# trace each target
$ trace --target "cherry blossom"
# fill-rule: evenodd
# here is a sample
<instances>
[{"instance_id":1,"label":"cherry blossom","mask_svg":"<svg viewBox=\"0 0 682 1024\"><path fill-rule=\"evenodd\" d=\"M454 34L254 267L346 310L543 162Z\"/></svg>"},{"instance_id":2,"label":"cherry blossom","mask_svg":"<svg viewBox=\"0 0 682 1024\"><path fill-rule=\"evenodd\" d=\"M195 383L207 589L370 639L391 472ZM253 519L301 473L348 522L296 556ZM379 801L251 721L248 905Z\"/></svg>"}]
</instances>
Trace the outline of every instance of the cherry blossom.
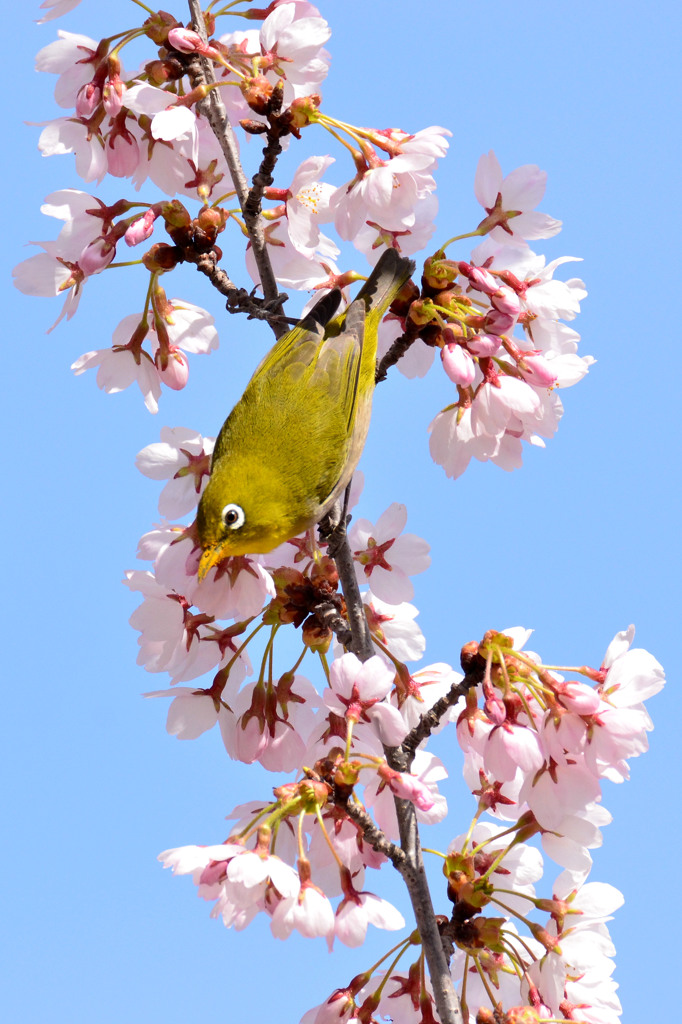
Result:
<instances>
[{"instance_id":1,"label":"cherry blossom","mask_svg":"<svg viewBox=\"0 0 682 1024\"><path fill-rule=\"evenodd\" d=\"M476 197L488 215L485 224L493 239L501 242L508 241L511 237L523 246L525 239L531 239L551 237L561 229L561 222L544 214L534 212L534 207L543 199L548 175L535 165L523 165L503 178L499 161L492 150L480 158L475 177L474 188Z\"/></svg>"},{"instance_id":2,"label":"cherry blossom","mask_svg":"<svg viewBox=\"0 0 682 1024\"><path fill-rule=\"evenodd\" d=\"M415 804L418 820L426 824L434 824L444 819L447 813L447 803L445 798L438 790L438 783L447 778L447 772L442 762L435 755L420 749L415 755L410 774L396 772L384 765L378 767L376 774L365 785L363 798L366 806L371 808L375 819L387 836L396 837L399 833L393 796L410 801Z\"/></svg>"},{"instance_id":3,"label":"cherry blossom","mask_svg":"<svg viewBox=\"0 0 682 1024\"><path fill-rule=\"evenodd\" d=\"M171 690L150 691L142 695L147 698L172 697L168 710L166 726L167 732L181 740L195 739L212 728L220 721L230 714L224 704L216 700L210 691L194 689L190 687L178 686Z\"/></svg>"},{"instance_id":4,"label":"cherry blossom","mask_svg":"<svg viewBox=\"0 0 682 1024\"><path fill-rule=\"evenodd\" d=\"M451 133L441 127L433 126L411 135L397 130L384 133L393 145L393 155L385 162L375 156L374 165L358 173L355 179L336 190L330 201L331 208L334 212L334 222L341 239L353 239L365 223L373 222L383 229L396 230L412 227L415 222L417 205L436 188L432 172L437 164L437 160L445 155L448 145L446 137Z\"/></svg>"},{"instance_id":5,"label":"cherry blossom","mask_svg":"<svg viewBox=\"0 0 682 1024\"><path fill-rule=\"evenodd\" d=\"M397 930L405 926L405 921L402 915L392 904L370 892L358 892L353 890L342 901L336 911L335 924L335 935L345 946L354 947L361 946L365 939L367 928L370 923L376 927L388 930Z\"/></svg>"},{"instance_id":6,"label":"cherry blossom","mask_svg":"<svg viewBox=\"0 0 682 1024\"><path fill-rule=\"evenodd\" d=\"M335 920L333 908L326 895L311 882L302 882L299 896L285 898L279 901L272 915L271 928L273 934L276 938L287 939L294 929L307 938L323 937L329 940L334 935Z\"/></svg>"},{"instance_id":7,"label":"cherry blossom","mask_svg":"<svg viewBox=\"0 0 682 1024\"><path fill-rule=\"evenodd\" d=\"M286 218L286 227L289 239L297 252L310 259L314 259L316 255L334 260L338 257L340 249L330 239L321 234L319 225L333 219L329 207L329 199L335 187L319 180L333 161L332 157L313 156L304 160L297 170L288 189L266 189L265 196L270 199L281 199L284 203L283 213ZM267 212L268 219L273 219L282 207Z\"/></svg>"},{"instance_id":8,"label":"cherry blossom","mask_svg":"<svg viewBox=\"0 0 682 1024\"><path fill-rule=\"evenodd\" d=\"M41 49L36 56L35 67L37 71L51 73L59 75L55 88L55 99L59 106L66 108L74 107L79 90L91 80L93 68L91 61L97 50L98 42L85 35L71 33L60 29L57 34L59 38ZM56 6L69 3L69 0L56 0ZM47 20L59 16L56 12L42 20Z\"/></svg>"},{"instance_id":9,"label":"cherry blossom","mask_svg":"<svg viewBox=\"0 0 682 1024\"><path fill-rule=\"evenodd\" d=\"M173 428L163 427L161 431L161 441L147 446L139 452L135 460L137 468L147 477L157 480L168 480L159 497L158 507L160 514L168 518L181 517L195 508L207 482L210 469L210 461L215 439L205 438L195 431L180 427Z\"/></svg>"},{"instance_id":10,"label":"cherry blossom","mask_svg":"<svg viewBox=\"0 0 682 1024\"><path fill-rule=\"evenodd\" d=\"M221 731L226 748L231 757L246 763L257 761L266 769L272 771L294 771L302 763L309 734L315 721L315 711L319 704L319 697L309 680L299 675L284 674L276 685L267 687L260 681L247 685L231 703L233 715L222 722Z\"/></svg>"},{"instance_id":11,"label":"cherry blossom","mask_svg":"<svg viewBox=\"0 0 682 1024\"><path fill-rule=\"evenodd\" d=\"M129 348L110 348L85 353L72 364L71 368L77 376L89 369L98 368L96 380L98 387L108 394L120 392L136 381L143 396L145 405L151 413L158 413L158 401L161 395L161 384L158 371L150 357L143 351L138 358ZM122 336L125 332L126 326L131 326L138 318L134 315L125 319L117 330Z\"/></svg>"},{"instance_id":12,"label":"cherry blossom","mask_svg":"<svg viewBox=\"0 0 682 1024\"><path fill-rule=\"evenodd\" d=\"M330 672L330 685L322 695L326 707L350 722L372 724L378 732L382 742L393 745L400 743L407 731L402 718L397 710L384 700L390 692L394 676L380 657L373 656L363 664L353 653L347 653L333 661Z\"/></svg>"},{"instance_id":13,"label":"cherry blossom","mask_svg":"<svg viewBox=\"0 0 682 1024\"><path fill-rule=\"evenodd\" d=\"M360 583L369 583L372 593L389 604L399 604L412 598L414 590L408 576L424 571L431 562L428 554L429 546L425 541L413 534L401 534L407 520L407 506L394 502L380 517L375 526L365 519L358 519L350 531L350 543L353 553L357 578Z\"/></svg>"},{"instance_id":14,"label":"cherry blossom","mask_svg":"<svg viewBox=\"0 0 682 1024\"><path fill-rule=\"evenodd\" d=\"M423 655L426 643L420 628L414 621L418 613L417 607L407 602L392 604L386 603L367 590L362 596L370 632L387 648L391 655L403 661L416 661ZM382 655L381 649L376 654Z\"/></svg>"},{"instance_id":15,"label":"cherry blossom","mask_svg":"<svg viewBox=\"0 0 682 1024\"><path fill-rule=\"evenodd\" d=\"M155 319L152 309L147 313L146 322L141 314L131 314L125 317L113 331L113 348L84 353L71 367L77 375L98 366L97 385L108 393L120 392L137 380L149 412L158 413L158 400L161 394L161 382L169 383L167 368L156 365L161 356L161 333L170 359L182 353L207 353L218 347L218 338L212 316L199 307L179 299L173 299L165 305L165 318ZM150 353L141 347L146 342L150 345Z\"/></svg>"}]
</instances>

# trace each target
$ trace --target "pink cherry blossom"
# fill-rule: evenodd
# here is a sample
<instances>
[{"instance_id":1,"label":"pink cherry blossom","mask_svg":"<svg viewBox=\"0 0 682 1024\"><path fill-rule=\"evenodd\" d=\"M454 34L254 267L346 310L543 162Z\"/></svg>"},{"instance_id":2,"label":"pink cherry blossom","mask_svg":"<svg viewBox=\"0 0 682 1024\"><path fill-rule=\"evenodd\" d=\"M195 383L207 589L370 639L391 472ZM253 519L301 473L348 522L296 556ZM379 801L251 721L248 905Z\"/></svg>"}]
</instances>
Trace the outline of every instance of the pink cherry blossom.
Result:
<instances>
[{"instance_id":1,"label":"pink cherry blossom","mask_svg":"<svg viewBox=\"0 0 682 1024\"><path fill-rule=\"evenodd\" d=\"M69 108L74 107L79 91L92 79L93 67L91 60L97 49L97 42L84 35L71 33L60 29L57 34L59 38L41 49L36 56L35 68L39 72L46 72L59 75L55 88L55 99L60 107ZM57 5L68 4L70 0L56 0ZM48 20L59 15L55 12L42 20Z\"/></svg>"},{"instance_id":2,"label":"pink cherry blossom","mask_svg":"<svg viewBox=\"0 0 682 1024\"><path fill-rule=\"evenodd\" d=\"M101 135L89 129L87 123L73 118L58 118L48 123L41 133L38 144L41 153L45 156L74 153L77 173L84 182L101 181L107 170L107 156Z\"/></svg>"},{"instance_id":3,"label":"pink cherry blossom","mask_svg":"<svg viewBox=\"0 0 682 1024\"><path fill-rule=\"evenodd\" d=\"M411 135L397 131L390 133L395 155L384 161L376 157L374 165L358 173L355 179L336 190L330 201L336 228L341 238L348 240L353 239L365 223L372 222L386 229L399 231L414 224L418 205L427 195L435 190L435 181L431 173L436 167L438 158L444 156L448 146L445 136L451 133L442 128L434 126Z\"/></svg>"},{"instance_id":4,"label":"pink cherry blossom","mask_svg":"<svg viewBox=\"0 0 682 1024\"><path fill-rule=\"evenodd\" d=\"M320 225L333 219L329 207L329 199L335 187L320 180L325 171L334 161L332 157L313 156L304 160L297 170L288 189L282 191L285 202L286 225L289 238L296 251L310 259L318 256L334 260L338 257L340 249L332 241L320 232Z\"/></svg>"},{"instance_id":5,"label":"pink cherry blossom","mask_svg":"<svg viewBox=\"0 0 682 1024\"><path fill-rule=\"evenodd\" d=\"M405 927L405 921L401 913L389 902L369 892L354 892L346 898L337 907L335 922L335 934L344 945L354 948L363 944L369 923L386 930L397 930Z\"/></svg>"},{"instance_id":6,"label":"pink cherry blossom","mask_svg":"<svg viewBox=\"0 0 682 1024\"><path fill-rule=\"evenodd\" d=\"M605 672L605 680L600 685L600 691L603 698L614 707L636 707L642 701L660 692L665 682L665 678L662 666L650 653L642 649L630 649L635 631L634 626L630 626L628 630L617 633L607 650L602 667Z\"/></svg>"},{"instance_id":7,"label":"pink cherry blossom","mask_svg":"<svg viewBox=\"0 0 682 1024\"><path fill-rule=\"evenodd\" d=\"M399 833L394 796L414 803L419 821L425 824L435 824L443 820L447 814L447 800L439 791L438 784L447 778L448 773L442 761L429 752L419 749L415 755L410 774L393 772L387 765L379 766L377 772L365 785L363 799L366 806L371 809L375 820L385 834L391 837L397 837Z\"/></svg>"},{"instance_id":8,"label":"pink cherry blossom","mask_svg":"<svg viewBox=\"0 0 682 1024\"><path fill-rule=\"evenodd\" d=\"M230 756L245 763L259 762L266 769L272 771L295 771L302 762L309 734L315 721L315 711L319 705L319 697L313 686L305 677L284 675L275 686L268 687L257 681L243 688L231 704L233 715L223 723L221 730L224 743Z\"/></svg>"},{"instance_id":9,"label":"pink cherry blossom","mask_svg":"<svg viewBox=\"0 0 682 1024\"><path fill-rule=\"evenodd\" d=\"M299 895L278 901L272 916L271 931L276 938L287 939L294 929L307 938L323 937L329 939L334 935L335 915L329 899L311 881L302 883Z\"/></svg>"},{"instance_id":10,"label":"pink cherry blossom","mask_svg":"<svg viewBox=\"0 0 682 1024\"><path fill-rule=\"evenodd\" d=\"M172 682L182 682L193 679L218 666L225 656L217 643L210 642L214 632L204 616L192 613L187 600L177 593L169 592L148 572L134 570L126 573L125 583L131 590L142 593L144 599L130 617L130 624L140 632L138 662L151 672L169 672Z\"/></svg>"},{"instance_id":11,"label":"pink cherry blossom","mask_svg":"<svg viewBox=\"0 0 682 1024\"><path fill-rule=\"evenodd\" d=\"M350 722L372 724L376 730L382 742L391 745L398 745L406 735L407 729L399 712L383 699L390 693L393 682L393 674L381 658L375 655L362 664L352 652L334 660L330 672L330 687L325 690L322 696L327 707Z\"/></svg>"},{"instance_id":12,"label":"pink cherry blossom","mask_svg":"<svg viewBox=\"0 0 682 1024\"><path fill-rule=\"evenodd\" d=\"M284 2L278 5L264 21L259 34L261 52L274 70L266 70L272 81L276 81L277 72L281 73L284 80L284 96L286 104L296 97L314 92L327 75L331 55L322 47L332 34L329 26L316 9L310 7L306 10L297 4Z\"/></svg>"},{"instance_id":13,"label":"pink cherry blossom","mask_svg":"<svg viewBox=\"0 0 682 1024\"><path fill-rule=\"evenodd\" d=\"M474 187L476 198L486 210L488 217L496 225L489 228L491 237L500 242L508 242L510 237L524 245L523 239L549 238L560 230L561 222L544 214L534 212L534 208L544 197L547 175L535 165L523 165L503 178L499 162L492 150L480 158L476 173ZM504 215L509 213L515 214L510 217Z\"/></svg>"},{"instance_id":14,"label":"pink cherry blossom","mask_svg":"<svg viewBox=\"0 0 682 1024\"><path fill-rule=\"evenodd\" d=\"M210 470L210 457L213 451L215 438L205 438L195 431L180 427L162 427L161 432L161 441L147 446L138 453L135 460L137 468L147 477L157 480L168 480L159 497L158 507L160 514L169 518L178 518L192 511L197 505L200 496L207 483Z\"/></svg>"},{"instance_id":15,"label":"pink cherry blossom","mask_svg":"<svg viewBox=\"0 0 682 1024\"><path fill-rule=\"evenodd\" d=\"M194 739L214 727L221 717L229 716L230 712L221 704L217 707L213 695L207 691L194 689L192 687L178 686L171 690L152 691L143 694L144 698L172 697L168 710L166 726L167 732L181 740Z\"/></svg>"},{"instance_id":16,"label":"pink cherry blossom","mask_svg":"<svg viewBox=\"0 0 682 1024\"><path fill-rule=\"evenodd\" d=\"M370 630L388 649L392 655L402 661L416 661L423 655L426 643L422 631L414 621L419 612L415 606L407 602L396 604L388 604L368 591L363 593L362 597ZM377 651L378 656L383 656L381 651Z\"/></svg>"},{"instance_id":17,"label":"pink cherry blossom","mask_svg":"<svg viewBox=\"0 0 682 1024\"><path fill-rule=\"evenodd\" d=\"M136 381L143 396L146 407L152 413L158 413L158 400L161 394L161 386L158 372L149 356L143 352L138 359L131 350L110 348L85 353L74 362L71 367L75 374L79 375L90 369L97 367L97 386L108 394L120 392ZM136 316L124 318L128 321L137 320Z\"/></svg>"},{"instance_id":18,"label":"pink cherry blossom","mask_svg":"<svg viewBox=\"0 0 682 1024\"><path fill-rule=\"evenodd\" d=\"M352 527L349 539L355 563L356 575L360 583L369 583L371 591L389 604L398 604L411 599L415 591L408 576L424 571L430 563L427 542L413 534L400 535L407 520L407 509L403 504L393 503L380 517L375 527L366 519L358 519Z\"/></svg>"}]
</instances>

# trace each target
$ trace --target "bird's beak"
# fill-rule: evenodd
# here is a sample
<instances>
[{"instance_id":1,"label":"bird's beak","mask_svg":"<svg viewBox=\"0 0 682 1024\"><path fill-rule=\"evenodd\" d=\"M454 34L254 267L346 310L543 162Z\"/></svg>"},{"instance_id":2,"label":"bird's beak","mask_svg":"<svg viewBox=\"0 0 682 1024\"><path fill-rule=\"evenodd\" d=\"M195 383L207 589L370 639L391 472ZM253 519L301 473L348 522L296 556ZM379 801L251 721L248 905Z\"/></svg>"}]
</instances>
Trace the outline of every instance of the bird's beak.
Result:
<instances>
[{"instance_id":1,"label":"bird's beak","mask_svg":"<svg viewBox=\"0 0 682 1024\"><path fill-rule=\"evenodd\" d=\"M229 557L229 553L225 549L225 545L217 544L204 550L201 556L197 574L199 582L203 581L211 568L219 564L224 558Z\"/></svg>"}]
</instances>

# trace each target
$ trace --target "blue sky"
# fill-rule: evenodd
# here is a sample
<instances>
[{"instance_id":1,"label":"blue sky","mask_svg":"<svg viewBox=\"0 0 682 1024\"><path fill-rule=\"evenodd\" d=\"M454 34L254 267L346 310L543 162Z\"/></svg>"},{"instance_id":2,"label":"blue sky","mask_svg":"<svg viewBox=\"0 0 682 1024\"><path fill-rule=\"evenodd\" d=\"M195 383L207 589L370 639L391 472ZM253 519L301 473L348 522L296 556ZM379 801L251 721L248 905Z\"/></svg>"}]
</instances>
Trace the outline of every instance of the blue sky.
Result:
<instances>
[{"instance_id":1,"label":"blue sky","mask_svg":"<svg viewBox=\"0 0 682 1024\"><path fill-rule=\"evenodd\" d=\"M680 557L680 407L673 310L650 325L646 318L678 293L677 203L680 159L679 5L528 0L521 8L494 0L465 6L434 0L418 15L406 2L320 3L332 29L333 68L323 90L327 110L350 122L414 130L440 123L453 131L450 153L438 170L438 242L477 224L472 178L481 153L494 148L505 172L532 162L550 173L543 210L564 221L564 232L536 250L584 257L578 270L590 292L575 326L597 363L583 382L563 395L565 418L546 450L526 451L524 468L512 474L478 463L454 483L428 457L426 426L450 397L442 373L409 383L394 372L379 391L363 465L367 481L360 514L374 520L392 500L408 505L408 527L432 545L433 568L416 581L416 602L427 641L426 663L457 660L460 645L488 629L520 624L536 629L531 646L554 662L598 664L613 633L635 622L637 641L665 664L670 684L649 706L655 725L649 754L632 762L632 781L605 789L604 803L614 815L591 877L619 886L627 901L612 924L625 1019L658 1019L673 999L671 925L663 914L680 912L675 853L680 839L675 786L680 772L677 681ZM26 1023L217 1020L292 1021L381 953L387 936L375 934L366 949L329 958L322 943L276 943L263 920L238 935L211 921L189 882L160 871L155 854L170 846L223 839L226 815L236 803L268 793L273 778L228 761L216 734L183 744L165 735L163 702L143 702L139 694L165 684L136 667L135 634L126 623L135 602L118 581L135 562L136 539L156 521L157 487L134 470L134 455L168 423L215 433L268 344L267 331L226 316L204 284L186 271L176 290L215 313L221 333L220 351L191 361L191 386L181 393L164 392L158 417L148 415L136 391L105 397L89 375L74 379L68 367L81 352L106 346L119 318L142 307L141 280L131 269L93 281L74 320L46 336L59 302L22 297L8 284L10 267L28 255L25 241L54 237L52 224L38 212L45 195L60 187L80 187L70 157L42 159L36 149L38 129L25 124L53 118L52 77L33 73L33 56L61 28L95 36L127 26L138 17L132 4L100 5L85 1L71 15L43 27L35 26L32 5L16 5L6 15L13 102L7 113L5 270L6 496L5 729L7 839L3 850L7 938L4 1019ZM470 807L452 759L451 813L436 842L444 844L467 823ZM283 185L302 153L329 151L321 132L284 160Z\"/></svg>"}]
</instances>

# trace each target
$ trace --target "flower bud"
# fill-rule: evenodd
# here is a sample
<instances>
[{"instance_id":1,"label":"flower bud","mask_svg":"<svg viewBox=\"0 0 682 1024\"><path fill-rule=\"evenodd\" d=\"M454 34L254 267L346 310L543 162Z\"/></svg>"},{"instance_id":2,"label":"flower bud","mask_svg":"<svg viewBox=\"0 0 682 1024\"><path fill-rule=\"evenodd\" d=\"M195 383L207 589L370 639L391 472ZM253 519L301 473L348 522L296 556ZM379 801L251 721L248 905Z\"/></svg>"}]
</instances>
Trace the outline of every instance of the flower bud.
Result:
<instances>
[{"instance_id":1,"label":"flower bud","mask_svg":"<svg viewBox=\"0 0 682 1024\"><path fill-rule=\"evenodd\" d=\"M504 286L497 289L491 296L491 304L499 312L516 318L520 312L521 308L517 295L508 287Z\"/></svg>"},{"instance_id":2,"label":"flower bud","mask_svg":"<svg viewBox=\"0 0 682 1024\"><path fill-rule=\"evenodd\" d=\"M262 115L268 113L270 101L273 91L273 85L263 76L252 77L247 78L240 83L240 88L245 100L249 107L257 113Z\"/></svg>"},{"instance_id":3,"label":"flower bud","mask_svg":"<svg viewBox=\"0 0 682 1024\"><path fill-rule=\"evenodd\" d=\"M168 359L166 367L162 369L159 364L159 358L160 352L158 352L155 361L160 379L165 385L174 390L180 390L184 388L187 383L189 372L189 366L188 361L184 353L178 349L171 348L168 354Z\"/></svg>"},{"instance_id":4,"label":"flower bud","mask_svg":"<svg viewBox=\"0 0 682 1024\"><path fill-rule=\"evenodd\" d=\"M131 247L136 245L149 238L153 232L156 213L151 207L143 215L132 222L125 232L124 237L126 244Z\"/></svg>"},{"instance_id":5,"label":"flower bud","mask_svg":"<svg viewBox=\"0 0 682 1024\"><path fill-rule=\"evenodd\" d=\"M75 108L75 112L79 118L87 119L91 117L101 101L101 93L99 88L91 81L82 87L79 91L76 99Z\"/></svg>"},{"instance_id":6,"label":"flower bud","mask_svg":"<svg viewBox=\"0 0 682 1024\"><path fill-rule=\"evenodd\" d=\"M179 80L185 73L181 63L177 58L167 58L162 60L158 59L147 63L144 69L150 84L157 86L162 86L168 82Z\"/></svg>"},{"instance_id":7,"label":"flower bud","mask_svg":"<svg viewBox=\"0 0 682 1024\"><path fill-rule=\"evenodd\" d=\"M165 271L174 269L180 260L180 254L176 247L163 243L157 243L150 248L141 259L143 264L149 271Z\"/></svg>"},{"instance_id":8,"label":"flower bud","mask_svg":"<svg viewBox=\"0 0 682 1024\"><path fill-rule=\"evenodd\" d=\"M490 295L494 294L499 289L499 285L494 276L484 268L471 265L461 260L458 265L460 273L467 277L473 287L477 290Z\"/></svg>"},{"instance_id":9,"label":"flower bud","mask_svg":"<svg viewBox=\"0 0 682 1024\"><path fill-rule=\"evenodd\" d=\"M164 11L159 11L152 14L143 24L143 29L146 35L157 45L162 46L166 44L169 30L175 27L182 27L180 22L171 14Z\"/></svg>"},{"instance_id":10,"label":"flower bud","mask_svg":"<svg viewBox=\"0 0 682 1024\"><path fill-rule=\"evenodd\" d=\"M299 129L306 126L315 120L315 115L321 103L321 96L318 94L309 94L308 96L300 97L292 101L288 109L289 121L293 129Z\"/></svg>"},{"instance_id":11,"label":"flower bud","mask_svg":"<svg viewBox=\"0 0 682 1024\"><path fill-rule=\"evenodd\" d=\"M126 88L119 75L111 75L104 85L102 99L104 108L109 117L115 117L119 114L123 107L123 98Z\"/></svg>"},{"instance_id":12,"label":"flower bud","mask_svg":"<svg viewBox=\"0 0 682 1024\"><path fill-rule=\"evenodd\" d=\"M485 317L484 326L485 332L495 335L502 335L512 331L516 322L515 316L492 309Z\"/></svg>"},{"instance_id":13,"label":"flower bud","mask_svg":"<svg viewBox=\"0 0 682 1024\"><path fill-rule=\"evenodd\" d=\"M168 45L174 49L184 53L201 52L205 45L200 35L195 31L182 27L174 27L168 31L167 38Z\"/></svg>"},{"instance_id":14,"label":"flower bud","mask_svg":"<svg viewBox=\"0 0 682 1024\"><path fill-rule=\"evenodd\" d=\"M456 264L449 260L446 260L441 253L429 258L425 262L423 276L425 282L427 286L435 291L441 291L450 287L453 283L456 277Z\"/></svg>"},{"instance_id":15,"label":"flower bud","mask_svg":"<svg viewBox=\"0 0 682 1024\"><path fill-rule=\"evenodd\" d=\"M475 364L469 353L464 350L461 345L456 342L448 342L441 350L441 358L446 375L456 384L462 387L467 387L473 382L475 375ZM442 334L446 336L446 330Z\"/></svg>"},{"instance_id":16,"label":"flower bud","mask_svg":"<svg viewBox=\"0 0 682 1024\"><path fill-rule=\"evenodd\" d=\"M472 354L482 358L492 356L496 354L501 346L500 338L496 335L484 334L480 334L468 339L467 342L467 348Z\"/></svg>"},{"instance_id":17,"label":"flower bud","mask_svg":"<svg viewBox=\"0 0 682 1024\"><path fill-rule=\"evenodd\" d=\"M116 250L115 244L113 244L102 237L100 237L85 247L78 261L78 265L86 276L90 276L98 273L105 269L114 258Z\"/></svg>"},{"instance_id":18,"label":"flower bud","mask_svg":"<svg viewBox=\"0 0 682 1024\"><path fill-rule=\"evenodd\" d=\"M518 363L518 368L527 382L536 386L550 388L555 386L557 381L557 377L552 371L550 365L544 357L539 352L531 352L529 353L522 353L522 357Z\"/></svg>"}]
</instances>

